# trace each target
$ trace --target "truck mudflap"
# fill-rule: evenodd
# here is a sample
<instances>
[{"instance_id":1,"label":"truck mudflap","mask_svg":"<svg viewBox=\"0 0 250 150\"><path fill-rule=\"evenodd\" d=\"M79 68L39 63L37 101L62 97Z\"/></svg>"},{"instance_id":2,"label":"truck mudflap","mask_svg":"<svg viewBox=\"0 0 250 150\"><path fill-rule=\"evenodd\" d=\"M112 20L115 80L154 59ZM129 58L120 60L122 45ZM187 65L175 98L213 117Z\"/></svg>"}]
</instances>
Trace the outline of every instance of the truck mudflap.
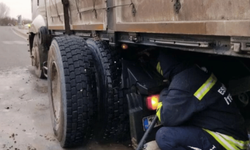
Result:
<instances>
[{"instance_id":1,"label":"truck mudflap","mask_svg":"<svg viewBox=\"0 0 250 150\"><path fill-rule=\"evenodd\" d=\"M133 147L136 148L141 139L143 135L150 125L156 113L154 110L147 109L146 104L146 97L155 94L159 94L161 90L165 87L167 87L167 83L163 82L163 78L155 71L155 69L148 67L150 66L145 66L138 63L134 62L123 61L123 68L122 87L127 90L126 98L127 98L129 110L130 126L131 138ZM145 141L146 143L155 139L155 135L157 131L161 126L160 122L157 122L153 130L148 136Z\"/></svg>"}]
</instances>

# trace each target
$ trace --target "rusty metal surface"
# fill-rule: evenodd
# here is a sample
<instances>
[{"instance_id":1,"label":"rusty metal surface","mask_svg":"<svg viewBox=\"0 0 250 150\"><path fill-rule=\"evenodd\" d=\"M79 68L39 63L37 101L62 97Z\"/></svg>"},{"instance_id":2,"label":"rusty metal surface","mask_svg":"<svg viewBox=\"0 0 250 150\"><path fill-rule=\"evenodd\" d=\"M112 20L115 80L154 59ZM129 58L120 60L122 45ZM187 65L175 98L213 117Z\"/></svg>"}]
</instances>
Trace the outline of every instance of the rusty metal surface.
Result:
<instances>
[{"instance_id":1,"label":"rusty metal surface","mask_svg":"<svg viewBox=\"0 0 250 150\"><path fill-rule=\"evenodd\" d=\"M249 0L179 0L181 7L178 14L175 12L174 7L176 0L134 0L132 1L135 5L136 9L136 16L133 17L131 11L131 7L123 7L117 8L117 11L120 12L117 17L119 17L120 22L154 22L177 21L201 21L224 20L250 20L250 4ZM131 0L116 0L116 4L118 5L131 3Z\"/></svg>"},{"instance_id":2,"label":"rusty metal surface","mask_svg":"<svg viewBox=\"0 0 250 150\"><path fill-rule=\"evenodd\" d=\"M181 7L178 13L174 9L175 0L133 0L136 10L136 15L132 14L131 6L123 7L116 8L116 31L136 32L159 33L187 34L213 35L232 36L250 36L250 4L249 0L187 0L179 0ZM116 5L122 5L131 3L131 0L119 0L121 1L116 1Z\"/></svg>"},{"instance_id":3,"label":"rusty metal surface","mask_svg":"<svg viewBox=\"0 0 250 150\"><path fill-rule=\"evenodd\" d=\"M101 24L105 24L106 22L106 12L105 7L106 9L106 4L104 0L70 0L71 19L73 25L82 25Z\"/></svg>"},{"instance_id":4,"label":"rusty metal surface","mask_svg":"<svg viewBox=\"0 0 250 150\"><path fill-rule=\"evenodd\" d=\"M250 21L226 21L228 22L220 21L209 21L205 22L179 22L157 23L141 23L135 24L137 23L123 24L116 24L116 31L133 32L154 33L163 33L178 34L182 34L203 35L208 35L229 36L250 36Z\"/></svg>"},{"instance_id":5,"label":"rusty metal surface","mask_svg":"<svg viewBox=\"0 0 250 150\"><path fill-rule=\"evenodd\" d=\"M72 30L105 30L106 22L106 17L107 19L106 12L106 4L104 0L69 0L69 6L70 14L69 12L71 27L72 25ZM48 15L49 29L53 29L55 30L64 28L64 19L63 6L61 2L61 0L47 0L48 5L47 7Z\"/></svg>"},{"instance_id":6,"label":"rusty metal surface","mask_svg":"<svg viewBox=\"0 0 250 150\"><path fill-rule=\"evenodd\" d=\"M70 29L75 30L95 30L100 31L104 30L104 28L103 24L95 24L91 25L72 25L72 28Z\"/></svg>"},{"instance_id":7,"label":"rusty metal surface","mask_svg":"<svg viewBox=\"0 0 250 150\"><path fill-rule=\"evenodd\" d=\"M52 30L64 30L65 29L64 26L60 25L62 26L58 25L60 26L49 26L49 29Z\"/></svg>"},{"instance_id":8,"label":"rusty metal surface","mask_svg":"<svg viewBox=\"0 0 250 150\"><path fill-rule=\"evenodd\" d=\"M176 5L177 0L107 0L114 6L109 6L113 13L107 16L107 6L105 0L69 0L70 6L69 5L70 13L70 22L73 30L106 30L108 17L114 16L112 27L112 31L132 32L155 33L180 34L205 35L232 36L250 36L250 0L185 0L178 0L181 5ZM63 6L60 0L47 0L47 6L49 26L63 26L64 19L63 16ZM175 6L179 6L178 12L176 11Z\"/></svg>"},{"instance_id":9,"label":"rusty metal surface","mask_svg":"<svg viewBox=\"0 0 250 150\"><path fill-rule=\"evenodd\" d=\"M62 0L64 15L64 19L65 33L68 35L72 34L71 33L70 19L69 14L69 0Z\"/></svg>"},{"instance_id":10,"label":"rusty metal surface","mask_svg":"<svg viewBox=\"0 0 250 150\"><path fill-rule=\"evenodd\" d=\"M64 27L64 21L63 6L61 0L46 0L47 6L48 23L49 28L51 28L51 26L60 26Z\"/></svg>"}]
</instances>

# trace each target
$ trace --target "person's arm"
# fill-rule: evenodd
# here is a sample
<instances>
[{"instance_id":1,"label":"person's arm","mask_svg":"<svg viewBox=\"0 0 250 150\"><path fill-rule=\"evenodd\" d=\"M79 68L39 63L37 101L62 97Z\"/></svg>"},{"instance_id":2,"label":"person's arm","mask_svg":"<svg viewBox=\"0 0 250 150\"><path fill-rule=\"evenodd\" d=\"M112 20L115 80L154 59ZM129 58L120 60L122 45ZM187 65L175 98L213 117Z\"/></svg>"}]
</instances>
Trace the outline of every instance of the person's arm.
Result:
<instances>
[{"instance_id":1,"label":"person's arm","mask_svg":"<svg viewBox=\"0 0 250 150\"><path fill-rule=\"evenodd\" d=\"M162 101L158 106L157 111L157 115L161 122L164 126L177 126L182 124L191 118L193 114L196 110L196 105L192 95L189 93L185 91L176 90L172 90L168 91L169 90L165 89L161 92L160 99L160 101Z\"/></svg>"}]
</instances>

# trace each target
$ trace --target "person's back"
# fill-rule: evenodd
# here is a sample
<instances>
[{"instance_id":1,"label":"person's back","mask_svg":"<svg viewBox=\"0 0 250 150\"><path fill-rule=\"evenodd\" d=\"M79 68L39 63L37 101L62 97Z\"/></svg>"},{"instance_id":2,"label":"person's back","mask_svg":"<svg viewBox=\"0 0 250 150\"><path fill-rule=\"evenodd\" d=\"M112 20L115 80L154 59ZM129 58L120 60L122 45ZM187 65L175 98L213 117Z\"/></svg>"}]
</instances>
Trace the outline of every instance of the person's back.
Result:
<instances>
[{"instance_id":1,"label":"person's back","mask_svg":"<svg viewBox=\"0 0 250 150\"><path fill-rule=\"evenodd\" d=\"M220 83L214 75L200 68L196 65L188 64L161 53L158 58L159 62L157 70L161 70L160 73L166 78L171 79L171 83L168 89L164 89L161 93L160 99L162 102L162 107L160 105L157 111L158 116L164 126L157 133L156 140L159 146L162 150L169 149L185 149L189 148L212 149L246 149L248 138L246 130L244 126L244 120L241 115L232 98L222 83Z\"/></svg>"}]
</instances>

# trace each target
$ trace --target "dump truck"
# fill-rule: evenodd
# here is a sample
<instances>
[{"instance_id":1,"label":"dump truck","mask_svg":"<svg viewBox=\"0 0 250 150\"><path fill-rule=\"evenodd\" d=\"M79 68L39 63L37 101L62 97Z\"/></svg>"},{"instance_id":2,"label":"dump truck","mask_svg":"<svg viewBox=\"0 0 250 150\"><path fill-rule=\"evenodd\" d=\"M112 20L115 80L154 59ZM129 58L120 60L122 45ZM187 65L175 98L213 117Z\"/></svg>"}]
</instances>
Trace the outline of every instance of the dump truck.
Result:
<instances>
[{"instance_id":1,"label":"dump truck","mask_svg":"<svg viewBox=\"0 0 250 150\"><path fill-rule=\"evenodd\" d=\"M32 22L29 32L29 49L32 65L35 69L35 74L40 78L48 78L48 91L52 124L55 135L62 147L70 147L85 143L94 138L101 142L120 141L130 141L132 146L136 148L144 133L150 125L155 115L155 107L160 91L168 86L168 81L164 79L157 73L156 69L147 64L140 54L149 50L161 50L192 59L201 66L205 66L215 74L225 85L231 93L241 112L246 121L246 125L249 129L250 112L249 105L250 89L250 5L249 0L138 0L32 0ZM161 125L158 121L152 131L146 138L145 142L154 140L156 131Z\"/></svg>"}]
</instances>

